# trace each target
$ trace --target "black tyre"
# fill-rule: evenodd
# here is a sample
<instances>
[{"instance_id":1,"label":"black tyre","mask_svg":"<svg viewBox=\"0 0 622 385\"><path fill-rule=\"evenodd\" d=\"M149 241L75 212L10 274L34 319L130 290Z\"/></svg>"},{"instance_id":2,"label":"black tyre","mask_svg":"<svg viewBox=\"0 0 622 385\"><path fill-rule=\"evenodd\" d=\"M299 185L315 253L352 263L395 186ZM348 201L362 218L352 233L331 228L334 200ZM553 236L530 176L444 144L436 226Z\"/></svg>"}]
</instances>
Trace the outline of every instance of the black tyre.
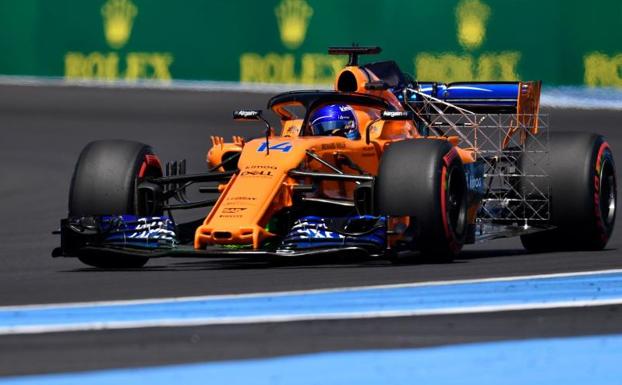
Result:
<instances>
[{"instance_id":1,"label":"black tyre","mask_svg":"<svg viewBox=\"0 0 622 385\"><path fill-rule=\"evenodd\" d=\"M147 176L162 176L162 171L159 161L149 146L136 142L120 140L103 140L89 143L82 151L75 168L71 183L69 197L69 217L75 217L97 215L109 215L124 214L147 215L148 209L138 196L136 188L140 179ZM84 263L91 266L106 268L136 268L144 266L149 259L140 257L126 258L106 258L99 256L86 256L78 258Z\"/></svg>"},{"instance_id":2,"label":"black tyre","mask_svg":"<svg viewBox=\"0 0 622 385\"><path fill-rule=\"evenodd\" d=\"M449 261L460 252L467 234L467 188L464 167L455 149L446 141L438 140L418 139L393 143L383 154L379 168L376 186L376 206L381 215L398 216L409 216L413 238L411 248L421 251L423 255L438 261Z\"/></svg>"},{"instance_id":3,"label":"black tyre","mask_svg":"<svg viewBox=\"0 0 622 385\"><path fill-rule=\"evenodd\" d=\"M571 132L557 132L549 134L549 151L550 161L540 165L549 176L550 190L550 224L557 227L551 230L520 236L525 249L533 251L582 250L601 250L606 246L615 224L617 191L614 159L610 148L602 136L594 134ZM544 178L534 186L542 191L547 188ZM534 146L534 142L527 142L527 149ZM529 172L530 164L522 166Z\"/></svg>"}]
</instances>

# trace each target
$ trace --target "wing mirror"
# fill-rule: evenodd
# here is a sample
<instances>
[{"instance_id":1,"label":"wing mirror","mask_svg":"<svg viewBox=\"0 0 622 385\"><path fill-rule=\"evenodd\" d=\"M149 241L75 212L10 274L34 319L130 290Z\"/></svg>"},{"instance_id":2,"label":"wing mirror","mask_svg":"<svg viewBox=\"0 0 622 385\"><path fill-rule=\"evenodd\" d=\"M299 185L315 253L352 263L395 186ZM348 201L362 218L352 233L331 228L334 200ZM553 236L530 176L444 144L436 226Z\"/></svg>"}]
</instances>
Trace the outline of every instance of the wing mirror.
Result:
<instances>
[{"instance_id":1,"label":"wing mirror","mask_svg":"<svg viewBox=\"0 0 622 385\"><path fill-rule=\"evenodd\" d=\"M413 120L414 116L412 112L410 111L383 111L381 115L381 119L383 120L392 121L409 121Z\"/></svg>"},{"instance_id":2,"label":"wing mirror","mask_svg":"<svg viewBox=\"0 0 622 385\"><path fill-rule=\"evenodd\" d=\"M272 132L272 129L269 122L262 116L262 110L235 110L233 113L233 119L237 121L262 121L265 125L266 155L269 155L270 146L269 145L269 138Z\"/></svg>"},{"instance_id":3,"label":"wing mirror","mask_svg":"<svg viewBox=\"0 0 622 385\"><path fill-rule=\"evenodd\" d=\"M237 110L233 111L233 120L248 121L257 121L262 120L261 115L262 111L260 110Z\"/></svg>"},{"instance_id":4,"label":"wing mirror","mask_svg":"<svg viewBox=\"0 0 622 385\"><path fill-rule=\"evenodd\" d=\"M388 121L412 121L414 118L414 114L410 111L382 111L380 118L372 121L367 125L365 134L366 144L370 144L370 131L372 126L376 123L381 120Z\"/></svg>"}]
</instances>

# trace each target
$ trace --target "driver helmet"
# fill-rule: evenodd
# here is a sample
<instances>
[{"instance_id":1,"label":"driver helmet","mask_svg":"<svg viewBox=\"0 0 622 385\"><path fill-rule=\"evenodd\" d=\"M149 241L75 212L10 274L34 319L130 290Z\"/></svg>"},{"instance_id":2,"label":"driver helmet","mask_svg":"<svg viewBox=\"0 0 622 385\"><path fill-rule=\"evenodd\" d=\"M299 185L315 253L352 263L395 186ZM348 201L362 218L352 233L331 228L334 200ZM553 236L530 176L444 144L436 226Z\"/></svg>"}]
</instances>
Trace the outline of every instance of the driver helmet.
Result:
<instances>
[{"instance_id":1,"label":"driver helmet","mask_svg":"<svg viewBox=\"0 0 622 385\"><path fill-rule=\"evenodd\" d=\"M357 140L361 138L358 125L354 111L351 106L343 104L332 104L316 109L311 115L309 120L311 128L312 135L317 136L342 136L352 140Z\"/></svg>"}]
</instances>

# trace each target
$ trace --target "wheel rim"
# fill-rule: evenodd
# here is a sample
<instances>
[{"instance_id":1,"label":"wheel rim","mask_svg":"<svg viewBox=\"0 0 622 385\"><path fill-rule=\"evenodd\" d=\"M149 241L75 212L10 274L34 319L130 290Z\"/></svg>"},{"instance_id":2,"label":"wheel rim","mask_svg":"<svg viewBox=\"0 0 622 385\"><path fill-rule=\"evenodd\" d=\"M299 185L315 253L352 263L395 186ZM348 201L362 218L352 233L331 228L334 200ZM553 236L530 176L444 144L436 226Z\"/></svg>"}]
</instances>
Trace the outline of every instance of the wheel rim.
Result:
<instances>
[{"instance_id":1,"label":"wheel rim","mask_svg":"<svg viewBox=\"0 0 622 385\"><path fill-rule=\"evenodd\" d=\"M602 165L599 180L599 198L601 218L608 229L612 225L615 219L616 211L616 202L617 194L615 182L615 176L612 164L609 160L605 160Z\"/></svg>"}]
</instances>

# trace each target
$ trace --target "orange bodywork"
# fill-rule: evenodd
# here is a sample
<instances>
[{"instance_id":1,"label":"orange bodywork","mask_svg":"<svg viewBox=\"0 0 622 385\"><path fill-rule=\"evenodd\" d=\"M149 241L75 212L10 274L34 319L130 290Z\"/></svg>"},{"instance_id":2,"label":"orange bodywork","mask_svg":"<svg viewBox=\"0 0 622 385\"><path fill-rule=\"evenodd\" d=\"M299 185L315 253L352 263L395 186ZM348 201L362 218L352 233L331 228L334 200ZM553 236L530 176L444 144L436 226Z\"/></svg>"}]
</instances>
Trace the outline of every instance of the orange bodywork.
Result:
<instances>
[{"instance_id":1,"label":"orange bodywork","mask_svg":"<svg viewBox=\"0 0 622 385\"><path fill-rule=\"evenodd\" d=\"M540 103L541 81L533 82L520 82L518 89L517 102L517 120L507 133L503 141L502 146L504 148L509 144L512 136L519 132L521 127L527 127L532 134L535 135L539 132L539 111ZM526 140L526 133L521 130L521 144Z\"/></svg>"},{"instance_id":2,"label":"orange bodywork","mask_svg":"<svg viewBox=\"0 0 622 385\"><path fill-rule=\"evenodd\" d=\"M221 163L226 154L241 152L238 162L239 171L227 184L221 185L221 194L217 202L195 234L194 247L201 250L210 245L249 245L256 249L261 248L262 242L274 236L266 227L274 214L285 208L292 206L295 186L300 183L287 175L289 171L301 167L307 170L319 172L334 172L319 162L308 158L307 150L334 165L344 156L350 159L369 175L376 175L383 151L393 142L421 136L412 121L385 121L380 119L380 110L368 107L353 105L362 139L355 140L334 136L312 136L304 135L303 121L288 110L295 102L288 105L275 105L272 110L281 117L281 134L270 136L268 153L265 139L256 139L245 143L239 136L227 144L221 137L212 137L212 146L207 155L208 164L213 167ZM372 73L359 67L345 67L337 77L335 89L343 92L343 78L350 81L348 92L381 97L398 111L403 111L403 107L393 93L387 90L366 90L365 83L378 80ZM352 199L355 185L351 182L335 181L320 181L318 185L318 193L323 197L334 199ZM464 164L474 162L474 150L456 148ZM359 175L357 171L341 165L341 172L348 174ZM439 137L438 140L446 140L457 146L457 137ZM365 142L368 129L370 142Z\"/></svg>"}]
</instances>

